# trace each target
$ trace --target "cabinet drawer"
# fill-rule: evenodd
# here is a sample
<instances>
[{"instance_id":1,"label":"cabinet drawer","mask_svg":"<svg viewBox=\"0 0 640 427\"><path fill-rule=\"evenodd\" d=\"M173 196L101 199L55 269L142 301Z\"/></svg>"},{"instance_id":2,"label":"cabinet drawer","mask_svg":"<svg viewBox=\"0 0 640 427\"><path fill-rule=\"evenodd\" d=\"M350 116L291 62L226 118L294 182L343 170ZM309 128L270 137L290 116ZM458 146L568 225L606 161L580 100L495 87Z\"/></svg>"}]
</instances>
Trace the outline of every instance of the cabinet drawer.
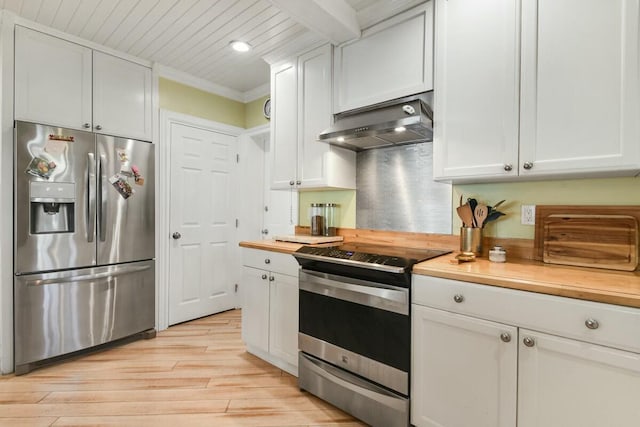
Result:
<instances>
[{"instance_id":1,"label":"cabinet drawer","mask_svg":"<svg viewBox=\"0 0 640 427\"><path fill-rule=\"evenodd\" d=\"M298 277L299 265L293 256L289 254L247 248L243 248L242 254L243 265L270 271L286 275Z\"/></svg>"},{"instance_id":2,"label":"cabinet drawer","mask_svg":"<svg viewBox=\"0 0 640 427\"><path fill-rule=\"evenodd\" d=\"M418 275L414 275L412 285L412 303L438 308L467 315L584 341L636 352L640 352L640 336L637 332L640 328L640 309L555 296L446 279Z\"/></svg>"}]
</instances>

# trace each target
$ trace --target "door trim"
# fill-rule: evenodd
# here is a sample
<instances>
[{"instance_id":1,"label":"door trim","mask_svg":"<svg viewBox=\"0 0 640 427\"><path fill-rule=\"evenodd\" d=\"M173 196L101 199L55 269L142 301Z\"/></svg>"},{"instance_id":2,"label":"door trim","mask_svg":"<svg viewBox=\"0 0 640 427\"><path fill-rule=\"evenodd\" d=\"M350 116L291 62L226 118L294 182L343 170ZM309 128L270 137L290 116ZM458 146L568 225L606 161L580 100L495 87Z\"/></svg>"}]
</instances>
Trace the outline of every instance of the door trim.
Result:
<instances>
[{"instance_id":1,"label":"door trim","mask_svg":"<svg viewBox=\"0 0 640 427\"><path fill-rule=\"evenodd\" d=\"M165 109L160 109L159 116L159 141L156 151L158 157L156 164L157 185L156 200L156 257L157 261L156 266L157 287L156 291L156 326L159 331L169 328L169 297L170 223L170 160L171 146L170 129L173 124L178 124L230 135L236 137L245 132L245 129Z\"/></svg>"}]
</instances>

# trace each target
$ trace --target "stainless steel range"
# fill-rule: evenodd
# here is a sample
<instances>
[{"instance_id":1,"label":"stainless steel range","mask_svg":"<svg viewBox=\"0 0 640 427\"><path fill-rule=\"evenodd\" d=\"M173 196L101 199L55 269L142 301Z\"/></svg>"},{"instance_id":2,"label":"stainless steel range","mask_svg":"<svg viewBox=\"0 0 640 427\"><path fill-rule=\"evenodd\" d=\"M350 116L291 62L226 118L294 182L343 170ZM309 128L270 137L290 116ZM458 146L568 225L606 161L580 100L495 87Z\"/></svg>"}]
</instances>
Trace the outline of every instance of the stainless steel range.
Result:
<instances>
[{"instance_id":1,"label":"stainless steel range","mask_svg":"<svg viewBox=\"0 0 640 427\"><path fill-rule=\"evenodd\" d=\"M375 245L351 243L336 247L302 247L293 254L301 266L299 277L299 387L329 402L373 426L390 427L409 426L410 327L410 297L411 269L415 263L449 253L451 250L412 249Z\"/></svg>"}]
</instances>

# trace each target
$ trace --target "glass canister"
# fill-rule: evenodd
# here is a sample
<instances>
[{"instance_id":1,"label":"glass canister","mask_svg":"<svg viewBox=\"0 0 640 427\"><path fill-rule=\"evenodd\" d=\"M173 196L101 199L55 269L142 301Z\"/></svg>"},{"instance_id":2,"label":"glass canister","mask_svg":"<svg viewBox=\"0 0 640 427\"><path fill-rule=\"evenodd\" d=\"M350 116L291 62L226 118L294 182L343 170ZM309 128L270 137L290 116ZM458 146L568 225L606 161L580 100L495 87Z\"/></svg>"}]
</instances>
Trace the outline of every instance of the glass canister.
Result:
<instances>
[{"instance_id":1,"label":"glass canister","mask_svg":"<svg viewBox=\"0 0 640 427\"><path fill-rule=\"evenodd\" d=\"M324 206L324 222L323 235L328 236L336 236L337 232L337 210L340 205L333 203L325 203Z\"/></svg>"},{"instance_id":2,"label":"glass canister","mask_svg":"<svg viewBox=\"0 0 640 427\"><path fill-rule=\"evenodd\" d=\"M310 220L310 230L312 236L319 236L324 235L325 221L325 204L319 203L312 203L309 210Z\"/></svg>"}]
</instances>

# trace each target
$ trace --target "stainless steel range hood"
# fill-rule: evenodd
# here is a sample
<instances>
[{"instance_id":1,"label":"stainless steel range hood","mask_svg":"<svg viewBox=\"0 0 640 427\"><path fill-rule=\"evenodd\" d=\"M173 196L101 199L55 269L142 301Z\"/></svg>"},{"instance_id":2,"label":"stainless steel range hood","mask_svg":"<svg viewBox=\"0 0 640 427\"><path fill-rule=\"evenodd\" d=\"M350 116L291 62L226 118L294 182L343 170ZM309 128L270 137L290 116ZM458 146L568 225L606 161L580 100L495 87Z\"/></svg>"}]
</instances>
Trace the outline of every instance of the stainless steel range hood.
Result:
<instances>
[{"instance_id":1,"label":"stainless steel range hood","mask_svg":"<svg viewBox=\"0 0 640 427\"><path fill-rule=\"evenodd\" d=\"M318 140L356 151L406 144L433 141L433 128L432 124L433 114L431 107L433 98L433 91L430 91L353 110L334 115L334 125L320 134Z\"/></svg>"}]
</instances>

